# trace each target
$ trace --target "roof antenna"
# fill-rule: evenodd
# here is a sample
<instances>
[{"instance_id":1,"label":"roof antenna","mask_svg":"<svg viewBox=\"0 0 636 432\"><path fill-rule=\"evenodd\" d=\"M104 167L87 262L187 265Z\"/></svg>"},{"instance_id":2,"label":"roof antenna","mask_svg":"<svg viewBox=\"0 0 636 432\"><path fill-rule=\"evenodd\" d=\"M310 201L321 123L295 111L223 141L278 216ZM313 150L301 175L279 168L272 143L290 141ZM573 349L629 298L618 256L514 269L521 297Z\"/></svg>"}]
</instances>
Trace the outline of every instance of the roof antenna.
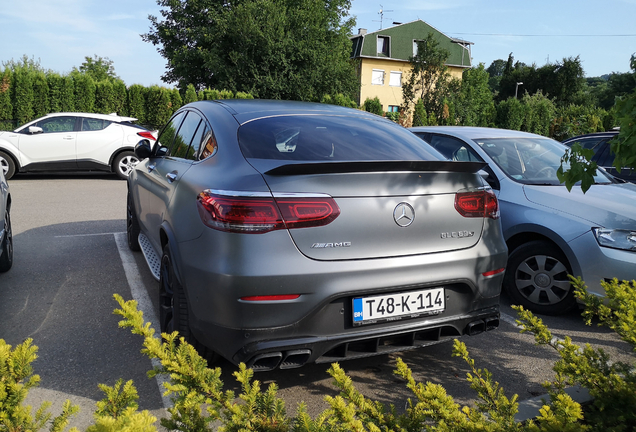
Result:
<instances>
[{"instance_id":1,"label":"roof antenna","mask_svg":"<svg viewBox=\"0 0 636 432\"><path fill-rule=\"evenodd\" d=\"M384 28L383 27L384 15L385 12L393 12L393 10L384 10L382 5L380 5L380 9L378 13L380 16L380 20L372 20L375 22L380 22L380 29ZM387 20L391 18L386 18Z\"/></svg>"}]
</instances>

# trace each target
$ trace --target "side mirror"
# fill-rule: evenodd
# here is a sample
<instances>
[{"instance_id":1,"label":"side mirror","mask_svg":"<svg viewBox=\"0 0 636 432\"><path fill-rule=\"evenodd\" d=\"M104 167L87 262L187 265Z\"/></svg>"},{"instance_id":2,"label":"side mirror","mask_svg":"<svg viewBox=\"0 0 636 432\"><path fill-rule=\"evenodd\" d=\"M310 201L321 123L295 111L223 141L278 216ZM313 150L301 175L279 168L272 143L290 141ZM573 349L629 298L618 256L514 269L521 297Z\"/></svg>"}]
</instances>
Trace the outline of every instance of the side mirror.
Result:
<instances>
[{"instance_id":1,"label":"side mirror","mask_svg":"<svg viewBox=\"0 0 636 432\"><path fill-rule=\"evenodd\" d=\"M35 126L29 126L28 129L28 133L33 135L36 134L43 133L43 129L41 127Z\"/></svg>"},{"instance_id":2,"label":"side mirror","mask_svg":"<svg viewBox=\"0 0 636 432\"><path fill-rule=\"evenodd\" d=\"M141 160L148 158L152 155L152 148L149 139L143 139L137 143L134 149L134 152L138 159Z\"/></svg>"}]
</instances>

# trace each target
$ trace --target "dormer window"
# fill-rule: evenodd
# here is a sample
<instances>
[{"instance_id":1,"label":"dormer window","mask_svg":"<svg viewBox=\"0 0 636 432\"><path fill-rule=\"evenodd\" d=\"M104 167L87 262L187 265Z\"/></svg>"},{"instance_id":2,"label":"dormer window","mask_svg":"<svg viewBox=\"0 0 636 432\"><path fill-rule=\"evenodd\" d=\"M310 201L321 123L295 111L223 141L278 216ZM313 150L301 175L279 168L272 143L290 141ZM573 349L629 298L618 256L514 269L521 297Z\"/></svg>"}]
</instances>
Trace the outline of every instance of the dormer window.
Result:
<instances>
[{"instance_id":1,"label":"dormer window","mask_svg":"<svg viewBox=\"0 0 636 432\"><path fill-rule=\"evenodd\" d=\"M390 57L389 46L390 48L390 38L387 36L378 36L377 39L377 53L378 55L382 55L388 57Z\"/></svg>"}]
</instances>

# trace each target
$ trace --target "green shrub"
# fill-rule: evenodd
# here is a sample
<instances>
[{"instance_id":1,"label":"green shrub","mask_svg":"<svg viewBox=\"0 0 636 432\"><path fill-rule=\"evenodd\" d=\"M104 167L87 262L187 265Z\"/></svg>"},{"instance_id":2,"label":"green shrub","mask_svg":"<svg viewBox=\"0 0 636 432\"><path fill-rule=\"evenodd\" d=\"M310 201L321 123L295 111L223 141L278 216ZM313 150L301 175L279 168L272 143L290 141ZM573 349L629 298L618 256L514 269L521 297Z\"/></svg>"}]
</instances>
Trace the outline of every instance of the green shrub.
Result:
<instances>
[{"instance_id":1,"label":"green shrub","mask_svg":"<svg viewBox=\"0 0 636 432\"><path fill-rule=\"evenodd\" d=\"M93 112L95 105L95 99L96 85L92 78L89 75L76 73L73 78L75 88L74 89L75 98L74 103L75 111L82 112Z\"/></svg>"},{"instance_id":2,"label":"green shrub","mask_svg":"<svg viewBox=\"0 0 636 432\"><path fill-rule=\"evenodd\" d=\"M49 100L49 88L46 76L43 72L33 72L33 115L35 118L43 116L51 112Z\"/></svg>"},{"instance_id":3,"label":"green shrub","mask_svg":"<svg viewBox=\"0 0 636 432\"><path fill-rule=\"evenodd\" d=\"M170 90L164 87L156 86L152 86L147 90L146 97L146 122L150 127L158 129L167 123L173 112L170 94Z\"/></svg>"},{"instance_id":4,"label":"green shrub","mask_svg":"<svg viewBox=\"0 0 636 432\"><path fill-rule=\"evenodd\" d=\"M196 89L195 88L192 84L188 84L185 91L183 99L183 103L186 104L200 100L197 95Z\"/></svg>"},{"instance_id":5,"label":"green shrub","mask_svg":"<svg viewBox=\"0 0 636 432\"><path fill-rule=\"evenodd\" d=\"M112 80L113 92L113 99L112 112L119 114L117 115L127 116L129 115L127 107L127 90L126 86L124 82L120 80Z\"/></svg>"},{"instance_id":6,"label":"green shrub","mask_svg":"<svg viewBox=\"0 0 636 432\"><path fill-rule=\"evenodd\" d=\"M428 126L428 117L422 99L418 99L414 107L413 116L412 126Z\"/></svg>"},{"instance_id":7,"label":"green shrub","mask_svg":"<svg viewBox=\"0 0 636 432\"><path fill-rule=\"evenodd\" d=\"M33 340L29 338L14 349L0 338L0 431L14 432L25 431L38 431L50 424L50 432L59 432L65 429L71 417L79 411L79 407L71 404L69 400L63 403L61 414L52 419L49 410L51 403L45 402L33 413L30 406L25 406L24 402L30 389L38 386L40 381L39 375L34 375L32 363L37 357L38 348L32 345Z\"/></svg>"},{"instance_id":8,"label":"green shrub","mask_svg":"<svg viewBox=\"0 0 636 432\"><path fill-rule=\"evenodd\" d=\"M137 84L131 86L128 90L127 95L127 109L128 115L134 118L137 118L141 124L147 124L146 105L145 95L146 93L146 89L144 86Z\"/></svg>"},{"instance_id":9,"label":"green shrub","mask_svg":"<svg viewBox=\"0 0 636 432\"><path fill-rule=\"evenodd\" d=\"M13 122L11 121L13 117L13 107L11 101L11 91L12 75L10 70L6 69L0 76L0 130L13 130Z\"/></svg>"},{"instance_id":10,"label":"green shrub","mask_svg":"<svg viewBox=\"0 0 636 432\"><path fill-rule=\"evenodd\" d=\"M363 109L368 112L370 112L378 115L382 115L383 113L382 105L378 97L376 97L372 99L368 98L364 101L363 105Z\"/></svg>"},{"instance_id":11,"label":"green shrub","mask_svg":"<svg viewBox=\"0 0 636 432\"><path fill-rule=\"evenodd\" d=\"M171 101L172 113L176 112L182 105L183 107L183 100L178 89L175 88L171 90L170 97Z\"/></svg>"},{"instance_id":12,"label":"green shrub","mask_svg":"<svg viewBox=\"0 0 636 432\"><path fill-rule=\"evenodd\" d=\"M12 83L12 91L13 119L17 122L16 126L26 123L32 119L34 111L33 108L34 99L33 86L33 73L24 68L18 68L13 72Z\"/></svg>"},{"instance_id":13,"label":"green shrub","mask_svg":"<svg viewBox=\"0 0 636 432\"><path fill-rule=\"evenodd\" d=\"M115 105L114 91L112 82L109 80L103 80L95 83L95 103L94 110L99 113L105 114L109 114L113 112L116 112Z\"/></svg>"},{"instance_id":14,"label":"green shrub","mask_svg":"<svg viewBox=\"0 0 636 432\"><path fill-rule=\"evenodd\" d=\"M604 121L608 114L604 109L578 105L569 105L556 110L556 114L551 126L550 136L558 141L562 141L568 138L588 133L605 131Z\"/></svg>"},{"instance_id":15,"label":"green shrub","mask_svg":"<svg viewBox=\"0 0 636 432\"><path fill-rule=\"evenodd\" d=\"M523 121L522 130L533 133L545 136L549 136L551 123L555 115L556 107L553 101L539 91L531 96L527 93L525 93L522 99L522 104L525 105L525 117Z\"/></svg>"}]
</instances>

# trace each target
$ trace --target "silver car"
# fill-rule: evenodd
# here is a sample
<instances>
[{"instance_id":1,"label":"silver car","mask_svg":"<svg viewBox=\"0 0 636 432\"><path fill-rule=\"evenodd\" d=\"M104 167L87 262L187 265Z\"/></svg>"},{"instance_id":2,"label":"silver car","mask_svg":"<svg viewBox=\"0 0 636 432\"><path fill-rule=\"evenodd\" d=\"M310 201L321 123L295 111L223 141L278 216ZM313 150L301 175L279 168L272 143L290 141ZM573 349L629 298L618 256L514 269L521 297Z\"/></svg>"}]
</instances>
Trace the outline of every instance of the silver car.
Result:
<instances>
[{"instance_id":1,"label":"silver car","mask_svg":"<svg viewBox=\"0 0 636 432\"><path fill-rule=\"evenodd\" d=\"M0 272L6 272L12 267L13 261L13 241L10 216L11 198L9 186L3 173L0 169Z\"/></svg>"},{"instance_id":2,"label":"silver car","mask_svg":"<svg viewBox=\"0 0 636 432\"><path fill-rule=\"evenodd\" d=\"M142 250L156 279L160 281L160 323L162 331L177 330L211 359L219 355L236 364L243 362L255 370L298 367L308 362L329 362L406 350L439 342L448 337L478 333L498 327L500 293L507 253L501 234L496 196L478 173L484 163L452 163L399 125L362 111L323 104L257 100L198 101L179 109L161 132L156 145L142 140L135 150L140 162L128 178L128 242L132 250Z\"/></svg>"},{"instance_id":3,"label":"silver car","mask_svg":"<svg viewBox=\"0 0 636 432\"><path fill-rule=\"evenodd\" d=\"M624 182L600 171L595 175L595 183L584 195L579 184L569 192L558 180L556 174L566 147L555 141L535 134L499 129L464 127L415 127L410 130L453 161L487 161L488 181L499 198L504 236L510 251L504 286L513 301L539 313L556 314L572 309L576 304L567 274L581 276L593 293L604 295L601 281L617 278L621 280L636 280L636 185Z\"/></svg>"}]
</instances>

